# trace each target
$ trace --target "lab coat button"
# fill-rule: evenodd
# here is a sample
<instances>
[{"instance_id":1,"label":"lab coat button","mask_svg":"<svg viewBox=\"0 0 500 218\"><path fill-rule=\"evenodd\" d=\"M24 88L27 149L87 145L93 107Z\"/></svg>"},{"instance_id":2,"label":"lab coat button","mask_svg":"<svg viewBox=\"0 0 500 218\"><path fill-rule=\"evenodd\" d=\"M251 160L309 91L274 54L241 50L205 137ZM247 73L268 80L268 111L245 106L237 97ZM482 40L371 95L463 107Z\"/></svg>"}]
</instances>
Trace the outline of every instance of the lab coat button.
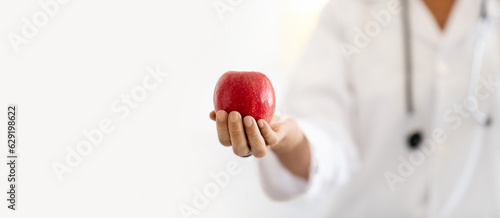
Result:
<instances>
[{"instance_id":1,"label":"lab coat button","mask_svg":"<svg viewBox=\"0 0 500 218\"><path fill-rule=\"evenodd\" d=\"M450 71L449 66L447 64L443 63L438 63L435 68L436 73L437 73L442 76L446 76L449 75Z\"/></svg>"}]
</instances>

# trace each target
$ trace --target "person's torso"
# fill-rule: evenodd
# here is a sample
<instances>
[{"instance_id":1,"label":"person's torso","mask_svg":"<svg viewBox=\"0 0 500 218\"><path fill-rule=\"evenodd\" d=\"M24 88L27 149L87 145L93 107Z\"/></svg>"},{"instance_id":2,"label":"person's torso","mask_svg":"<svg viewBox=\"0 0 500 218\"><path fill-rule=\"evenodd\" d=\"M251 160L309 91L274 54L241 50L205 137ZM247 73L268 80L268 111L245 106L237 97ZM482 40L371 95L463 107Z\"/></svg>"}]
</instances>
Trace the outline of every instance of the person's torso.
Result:
<instances>
[{"instance_id":1,"label":"person's torso","mask_svg":"<svg viewBox=\"0 0 500 218\"><path fill-rule=\"evenodd\" d=\"M471 115L471 108L467 100L477 23L479 18L480 0L457 0L447 24L445 32L441 33L423 2L416 0L410 1L410 20L413 75L412 84L413 88L412 97L415 109L416 127L422 130L424 141L417 150L410 149L406 141L410 130L406 106L405 61L403 46L402 12L396 13L390 8L393 1L384 1L352 1L345 10L350 22L342 24L340 40L360 50L349 56L349 74L356 100L357 108L355 137L360 147L362 166L349 183L335 190L328 214L344 217L375 217L379 214L387 214L383 217L500 217L500 115L498 105L500 101L500 87L490 81L500 81L500 19L490 16L491 25L482 64L481 79L477 84L479 108L492 117L493 121L489 127L481 126Z\"/></svg>"}]
</instances>

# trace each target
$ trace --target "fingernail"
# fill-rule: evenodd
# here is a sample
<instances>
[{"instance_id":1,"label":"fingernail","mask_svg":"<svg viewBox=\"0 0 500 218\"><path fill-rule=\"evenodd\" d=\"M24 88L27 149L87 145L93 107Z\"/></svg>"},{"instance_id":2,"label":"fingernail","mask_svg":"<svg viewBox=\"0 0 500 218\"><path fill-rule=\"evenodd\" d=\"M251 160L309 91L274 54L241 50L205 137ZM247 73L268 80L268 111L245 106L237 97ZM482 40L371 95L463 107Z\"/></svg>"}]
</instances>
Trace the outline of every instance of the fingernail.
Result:
<instances>
[{"instance_id":1,"label":"fingernail","mask_svg":"<svg viewBox=\"0 0 500 218\"><path fill-rule=\"evenodd\" d=\"M235 122L238 121L238 114L236 112L232 112L231 114L230 112L229 118L231 122Z\"/></svg>"},{"instance_id":2,"label":"fingernail","mask_svg":"<svg viewBox=\"0 0 500 218\"><path fill-rule=\"evenodd\" d=\"M259 127L262 128L264 127L264 123L263 120L259 120L258 123Z\"/></svg>"},{"instance_id":3,"label":"fingernail","mask_svg":"<svg viewBox=\"0 0 500 218\"><path fill-rule=\"evenodd\" d=\"M251 117L245 117L244 119L244 123L246 127L251 127L252 125L252 121Z\"/></svg>"},{"instance_id":4,"label":"fingernail","mask_svg":"<svg viewBox=\"0 0 500 218\"><path fill-rule=\"evenodd\" d=\"M215 113L215 119L221 121L222 119L223 114L224 116L224 111L217 111L217 113Z\"/></svg>"}]
</instances>

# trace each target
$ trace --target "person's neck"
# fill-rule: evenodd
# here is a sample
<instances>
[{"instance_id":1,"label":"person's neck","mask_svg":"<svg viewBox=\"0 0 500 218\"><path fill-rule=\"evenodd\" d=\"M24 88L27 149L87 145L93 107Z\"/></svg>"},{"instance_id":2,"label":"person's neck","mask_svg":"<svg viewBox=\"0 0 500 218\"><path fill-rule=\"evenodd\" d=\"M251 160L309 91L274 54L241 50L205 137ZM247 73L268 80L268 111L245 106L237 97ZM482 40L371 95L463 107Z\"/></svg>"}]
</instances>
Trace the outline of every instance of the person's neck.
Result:
<instances>
[{"instance_id":1,"label":"person's neck","mask_svg":"<svg viewBox=\"0 0 500 218\"><path fill-rule=\"evenodd\" d=\"M455 0L423 0L429 9L432 13L441 30L445 30L446 24L452 9L455 2Z\"/></svg>"}]
</instances>

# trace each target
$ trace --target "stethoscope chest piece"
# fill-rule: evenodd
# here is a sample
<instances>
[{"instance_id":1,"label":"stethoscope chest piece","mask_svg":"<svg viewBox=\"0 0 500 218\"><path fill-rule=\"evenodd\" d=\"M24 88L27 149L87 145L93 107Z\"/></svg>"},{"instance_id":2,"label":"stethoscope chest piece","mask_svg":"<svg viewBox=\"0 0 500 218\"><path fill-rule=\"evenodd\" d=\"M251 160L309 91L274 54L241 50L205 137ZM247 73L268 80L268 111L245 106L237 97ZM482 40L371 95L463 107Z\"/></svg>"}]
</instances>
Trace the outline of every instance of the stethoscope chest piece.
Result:
<instances>
[{"instance_id":1,"label":"stethoscope chest piece","mask_svg":"<svg viewBox=\"0 0 500 218\"><path fill-rule=\"evenodd\" d=\"M421 131L417 130L409 133L407 137L407 143L410 149L417 149L420 145L422 143L423 137Z\"/></svg>"},{"instance_id":2,"label":"stethoscope chest piece","mask_svg":"<svg viewBox=\"0 0 500 218\"><path fill-rule=\"evenodd\" d=\"M414 150L419 148L423 141L424 140L422 130L422 125L412 111L408 117L407 124L407 131L406 142L408 146L409 149Z\"/></svg>"}]
</instances>

